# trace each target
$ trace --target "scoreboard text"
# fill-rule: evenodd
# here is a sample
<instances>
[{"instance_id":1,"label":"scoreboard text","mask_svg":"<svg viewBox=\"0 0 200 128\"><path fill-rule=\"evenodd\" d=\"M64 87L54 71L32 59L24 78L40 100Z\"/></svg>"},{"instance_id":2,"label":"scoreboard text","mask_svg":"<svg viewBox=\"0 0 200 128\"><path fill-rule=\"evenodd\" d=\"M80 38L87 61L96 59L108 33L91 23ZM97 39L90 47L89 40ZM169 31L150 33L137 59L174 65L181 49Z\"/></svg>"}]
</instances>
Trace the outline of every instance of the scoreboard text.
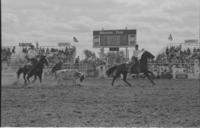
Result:
<instances>
[{"instance_id":1,"label":"scoreboard text","mask_svg":"<svg viewBox=\"0 0 200 128\"><path fill-rule=\"evenodd\" d=\"M102 31L93 31L93 46L94 48L107 47L127 47L134 46L136 43L136 30L104 30Z\"/></svg>"}]
</instances>

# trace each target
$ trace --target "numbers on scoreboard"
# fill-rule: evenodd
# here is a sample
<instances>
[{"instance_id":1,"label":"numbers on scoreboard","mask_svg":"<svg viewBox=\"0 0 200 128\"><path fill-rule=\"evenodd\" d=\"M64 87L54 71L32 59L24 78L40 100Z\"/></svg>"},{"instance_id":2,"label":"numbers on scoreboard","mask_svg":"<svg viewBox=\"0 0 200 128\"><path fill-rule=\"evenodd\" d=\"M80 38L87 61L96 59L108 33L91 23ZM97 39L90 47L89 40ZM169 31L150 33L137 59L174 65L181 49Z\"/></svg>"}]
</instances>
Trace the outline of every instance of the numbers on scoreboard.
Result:
<instances>
[{"instance_id":1,"label":"numbers on scoreboard","mask_svg":"<svg viewBox=\"0 0 200 128\"><path fill-rule=\"evenodd\" d=\"M100 36L99 35L95 35L93 38L93 47L97 47L100 46Z\"/></svg>"},{"instance_id":2,"label":"numbers on scoreboard","mask_svg":"<svg viewBox=\"0 0 200 128\"><path fill-rule=\"evenodd\" d=\"M102 46L114 46L127 45L127 36L125 35L112 35L106 36L108 35L103 35L103 37L102 35L100 39L101 45Z\"/></svg>"},{"instance_id":3,"label":"numbers on scoreboard","mask_svg":"<svg viewBox=\"0 0 200 128\"><path fill-rule=\"evenodd\" d=\"M113 36L109 36L108 39L108 45L114 45L112 46L118 45L116 46L120 45L120 36L118 35L111 35Z\"/></svg>"}]
</instances>

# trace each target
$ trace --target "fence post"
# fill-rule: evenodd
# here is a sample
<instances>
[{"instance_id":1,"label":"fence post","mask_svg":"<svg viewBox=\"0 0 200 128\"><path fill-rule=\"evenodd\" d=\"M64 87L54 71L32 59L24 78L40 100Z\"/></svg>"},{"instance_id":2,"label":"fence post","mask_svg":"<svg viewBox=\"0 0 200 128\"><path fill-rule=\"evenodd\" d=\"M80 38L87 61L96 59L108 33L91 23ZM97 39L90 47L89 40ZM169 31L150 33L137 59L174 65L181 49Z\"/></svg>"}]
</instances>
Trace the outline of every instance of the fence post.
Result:
<instances>
[{"instance_id":1,"label":"fence post","mask_svg":"<svg viewBox=\"0 0 200 128\"><path fill-rule=\"evenodd\" d=\"M198 91L199 95L199 106L200 104L200 58L199 56L198 62L199 74L198 78L199 80L199 93Z\"/></svg>"}]
</instances>

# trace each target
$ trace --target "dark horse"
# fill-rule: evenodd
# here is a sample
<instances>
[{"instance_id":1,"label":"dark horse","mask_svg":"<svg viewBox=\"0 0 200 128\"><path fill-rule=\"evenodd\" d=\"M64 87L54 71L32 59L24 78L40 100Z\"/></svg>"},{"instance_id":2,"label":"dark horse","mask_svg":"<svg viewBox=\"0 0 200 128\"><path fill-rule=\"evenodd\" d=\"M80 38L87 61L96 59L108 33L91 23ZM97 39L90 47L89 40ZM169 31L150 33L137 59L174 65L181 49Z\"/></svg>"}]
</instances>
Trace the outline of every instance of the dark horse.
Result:
<instances>
[{"instance_id":1,"label":"dark horse","mask_svg":"<svg viewBox=\"0 0 200 128\"><path fill-rule=\"evenodd\" d=\"M127 75L128 73L133 74L145 73L143 74L150 80L153 85L155 84L153 80L154 78L154 74L150 71L148 69L148 63L147 65L148 59L153 59L155 56L150 53L151 52L145 51L144 51L142 55L140 61L139 59L139 64L135 63L136 64L131 63L127 64L128 63L124 63L119 65L114 66L110 68L106 71L106 74L109 76L113 75L112 86L114 85L114 80L115 82L116 78L120 77L121 73L123 76L123 81L129 85L130 86L132 85L125 79L127 79ZM151 75L151 76L149 75L150 73Z\"/></svg>"},{"instance_id":2,"label":"dark horse","mask_svg":"<svg viewBox=\"0 0 200 128\"><path fill-rule=\"evenodd\" d=\"M20 75L22 73L23 73L23 77L26 84L26 76L27 74L34 65L37 65L35 64L39 61L35 58L31 58L33 59L28 59L29 63L30 62L32 63L27 64L22 67L19 68L17 72L17 77L19 81ZM36 75L35 78L36 80Z\"/></svg>"},{"instance_id":3,"label":"dark horse","mask_svg":"<svg viewBox=\"0 0 200 128\"><path fill-rule=\"evenodd\" d=\"M26 79L28 82L29 84L30 82L29 78L30 79L33 75L35 76L35 80L33 81L35 81L38 75L40 82L41 84L42 80L42 76L44 65L45 63L48 67L48 61L46 57L47 56L42 56L44 55L40 56L40 58L38 62L34 65L33 66L29 71L26 77Z\"/></svg>"}]
</instances>

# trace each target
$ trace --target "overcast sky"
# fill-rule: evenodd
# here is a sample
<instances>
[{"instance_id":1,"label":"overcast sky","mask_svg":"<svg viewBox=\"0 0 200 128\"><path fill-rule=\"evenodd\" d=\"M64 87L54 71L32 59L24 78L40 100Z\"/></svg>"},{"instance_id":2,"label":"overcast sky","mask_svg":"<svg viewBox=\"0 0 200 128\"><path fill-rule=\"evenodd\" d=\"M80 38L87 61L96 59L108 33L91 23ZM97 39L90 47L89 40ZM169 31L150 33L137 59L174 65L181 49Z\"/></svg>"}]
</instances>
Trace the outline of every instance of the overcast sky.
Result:
<instances>
[{"instance_id":1,"label":"overcast sky","mask_svg":"<svg viewBox=\"0 0 200 128\"><path fill-rule=\"evenodd\" d=\"M33 42L39 41L43 45L55 45L59 42L73 41L71 37L76 36L79 41L77 45L79 52L85 49L92 49L92 30L100 30L101 28L108 29L124 29L126 25L128 29L137 29L137 41L141 48L144 48L155 53L164 47L169 43L168 37L171 32L174 39L173 41L179 43L183 42L186 39L198 39L199 22L198 5L199 5L198 0L2 0L2 45L10 45L17 44L24 41Z\"/></svg>"}]
</instances>

